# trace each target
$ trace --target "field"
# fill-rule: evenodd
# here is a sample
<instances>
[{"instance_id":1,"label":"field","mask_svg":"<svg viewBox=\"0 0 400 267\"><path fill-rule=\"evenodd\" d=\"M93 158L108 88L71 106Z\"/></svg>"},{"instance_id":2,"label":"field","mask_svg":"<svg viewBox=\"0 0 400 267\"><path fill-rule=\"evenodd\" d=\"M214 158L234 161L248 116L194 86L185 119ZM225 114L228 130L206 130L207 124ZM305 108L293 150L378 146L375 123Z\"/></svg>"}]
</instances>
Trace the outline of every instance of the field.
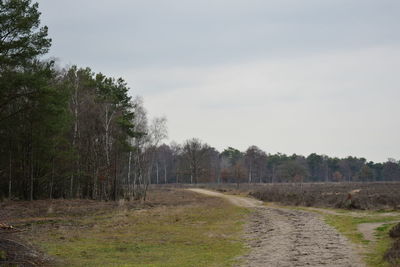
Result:
<instances>
[{"instance_id":1,"label":"field","mask_svg":"<svg viewBox=\"0 0 400 267\"><path fill-rule=\"evenodd\" d=\"M99 202L87 200L63 200L1 203L0 218L8 225L13 225L16 229L2 230L0 234L1 263L22 263L34 265L83 266L231 266L236 256L244 253L245 249L239 235L248 212L242 208L233 206L223 200L204 197L200 195L180 190L151 190L148 202L144 204L133 202Z\"/></svg>"},{"instance_id":2,"label":"field","mask_svg":"<svg viewBox=\"0 0 400 267\"><path fill-rule=\"evenodd\" d=\"M185 189L194 185L155 186L150 189L148 201L143 203L136 201L48 200L0 202L0 265L11 266L18 264L25 266L229 266L238 264L244 259L248 261L244 266L263 266L264 262L299 263L318 263L320 259L304 252L311 250L311 240L317 255L322 255L330 263L338 253L344 256L343 260L351 260L350 246L354 246L367 266L389 266L398 264L400 251L399 228L393 228L400 220L399 201L400 183L329 183L325 184L281 184L269 185L243 184L201 185L197 186L222 192L225 197L208 197ZM315 228L323 229L327 236L321 239L312 232ZM337 237L335 231L346 237L350 244ZM325 246L333 246L336 250L324 250ZM245 196L255 197L266 202L249 199ZM285 250L290 257L282 257ZM335 230L329 230L325 224Z\"/></svg>"}]
</instances>

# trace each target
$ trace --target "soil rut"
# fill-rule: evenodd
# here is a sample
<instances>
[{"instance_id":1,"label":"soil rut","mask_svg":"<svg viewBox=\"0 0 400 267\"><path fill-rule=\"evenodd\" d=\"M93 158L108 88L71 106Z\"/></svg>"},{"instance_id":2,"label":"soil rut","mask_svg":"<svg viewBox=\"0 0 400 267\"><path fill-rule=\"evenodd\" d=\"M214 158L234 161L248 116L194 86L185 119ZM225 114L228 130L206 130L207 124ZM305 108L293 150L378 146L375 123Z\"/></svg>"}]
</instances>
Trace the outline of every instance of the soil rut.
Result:
<instances>
[{"instance_id":1,"label":"soil rut","mask_svg":"<svg viewBox=\"0 0 400 267\"><path fill-rule=\"evenodd\" d=\"M270 266L364 266L357 254L346 238L342 236L333 228L324 223L320 215L310 212L263 206L261 201L249 198L226 195L220 193L202 189L188 189L195 192L226 199L239 206L254 209L249 222L246 226L245 235L250 251L247 255L241 257L243 263L239 266L250 266L255 267Z\"/></svg>"}]
</instances>

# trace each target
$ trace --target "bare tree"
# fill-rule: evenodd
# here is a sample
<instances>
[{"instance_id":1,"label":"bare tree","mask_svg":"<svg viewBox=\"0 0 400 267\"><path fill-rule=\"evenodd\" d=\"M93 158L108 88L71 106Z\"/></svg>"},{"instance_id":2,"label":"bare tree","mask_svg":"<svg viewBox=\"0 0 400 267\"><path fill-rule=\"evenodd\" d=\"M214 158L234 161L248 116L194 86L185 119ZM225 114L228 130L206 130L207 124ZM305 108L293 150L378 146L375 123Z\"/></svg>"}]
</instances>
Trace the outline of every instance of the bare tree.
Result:
<instances>
[{"instance_id":1,"label":"bare tree","mask_svg":"<svg viewBox=\"0 0 400 267\"><path fill-rule=\"evenodd\" d=\"M155 149L156 153L154 155L152 159L151 166L155 161L156 171L156 183L159 184L159 162L158 157L159 159L158 147L161 141L167 138L168 134L167 135L166 117L157 117L152 120L152 122L150 128L150 132L152 139L153 145Z\"/></svg>"},{"instance_id":2,"label":"bare tree","mask_svg":"<svg viewBox=\"0 0 400 267\"><path fill-rule=\"evenodd\" d=\"M198 139L194 138L186 141L183 146L183 151L184 157L187 161L190 169L190 183L194 183L197 184L198 182L198 178L200 174L205 153L205 144L204 144Z\"/></svg>"}]
</instances>

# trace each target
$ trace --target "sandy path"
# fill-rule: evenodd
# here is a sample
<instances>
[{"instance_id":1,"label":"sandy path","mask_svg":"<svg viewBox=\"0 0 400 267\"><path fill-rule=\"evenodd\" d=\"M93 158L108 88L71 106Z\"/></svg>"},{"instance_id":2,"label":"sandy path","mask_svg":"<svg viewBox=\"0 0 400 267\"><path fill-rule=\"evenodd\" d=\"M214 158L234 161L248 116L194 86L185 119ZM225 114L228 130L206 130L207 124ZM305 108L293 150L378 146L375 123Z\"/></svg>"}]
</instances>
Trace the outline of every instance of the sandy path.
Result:
<instances>
[{"instance_id":1,"label":"sandy path","mask_svg":"<svg viewBox=\"0 0 400 267\"><path fill-rule=\"evenodd\" d=\"M321 216L316 213L296 210L263 206L261 201L249 198L226 195L217 192L201 189L188 189L195 192L226 199L232 203L239 206L254 209L249 222L246 226L245 235L250 250L249 254L242 257L244 263L240 266L250 266L254 267L271 266L364 266L348 241L333 228L324 223Z\"/></svg>"},{"instance_id":2,"label":"sandy path","mask_svg":"<svg viewBox=\"0 0 400 267\"><path fill-rule=\"evenodd\" d=\"M217 192L204 189L192 188L194 189L189 189L187 190L207 195L212 196L218 197L226 199L232 203L233 204L241 207L252 208L262 206L263 202L252 198L235 196L233 195L227 195Z\"/></svg>"},{"instance_id":3,"label":"sandy path","mask_svg":"<svg viewBox=\"0 0 400 267\"><path fill-rule=\"evenodd\" d=\"M365 239L374 242L376 241L376 235L375 237L376 230L377 228L382 226L386 224L390 224L399 223L400 221L388 221L390 222L386 222L368 223L363 223L358 225L357 227L358 231L362 233L364 238Z\"/></svg>"}]
</instances>

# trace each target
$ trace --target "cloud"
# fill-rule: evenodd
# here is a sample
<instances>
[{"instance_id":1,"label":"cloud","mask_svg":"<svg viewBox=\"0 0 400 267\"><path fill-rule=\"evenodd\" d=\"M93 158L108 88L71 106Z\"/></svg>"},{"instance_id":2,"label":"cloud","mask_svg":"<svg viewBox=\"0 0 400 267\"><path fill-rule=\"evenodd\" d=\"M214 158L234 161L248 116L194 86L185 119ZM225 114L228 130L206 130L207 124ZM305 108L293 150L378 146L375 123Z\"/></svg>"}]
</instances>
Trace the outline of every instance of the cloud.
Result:
<instances>
[{"instance_id":1,"label":"cloud","mask_svg":"<svg viewBox=\"0 0 400 267\"><path fill-rule=\"evenodd\" d=\"M390 157L400 159L399 142L400 125L395 121L400 109L397 103L400 96L398 72L400 65L399 0L302 0L195 0L191 1L181 0L122 0L108 1L104 0L66 1L39 0L43 23L48 25L53 42L51 56L59 57L62 63L89 66L108 75L125 78L132 88L132 95L143 95L148 109L152 115L167 115L171 138L180 142L191 137L198 137L221 149L232 146L244 149L255 143L269 152L301 153L306 154L314 152L340 156L352 155L363 156L373 160L383 161Z\"/></svg>"},{"instance_id":2,"label":"cloud","mask_svg":"<svg viewBox=\"0 0 400 267\"><path fill-rule=\"evenodd\" d=\"M389 155L400 157L399 153L389 144L396 144L400 130L390 117L400 112L400 108L397 104L400 94L396 72L400 65L400 47L382 46L368 49L317 55L310 57L280 60L247 62L235 65L166 69L143 69L138 73L133 70L124 73L124 77L129 77L140 93L145 95L145 102L153 115L167 115L172 138L180 142L192 136L199 137L220 149L233 144L242 150L255 143L270 152L302 153L306 154L316 152L343 156L354 154L377 160L385 160ZM382 148L376 148L376 142L382 144ZM146 88L153 88L152 92L146 93Z\"/></svg>"},{"instance_id":3,"label":"cloud","mask_svg":"<svg viewBox=\"0 0 400 267\"><path fill-rule=\"evenodd\" d=\"M96 65L100 70L111 70L122 71L127 68L203 66L230 64L261 59L281 59L337 50L357 49L372 46L399 43L400 37L396 32L399 21L397 11L400 7L400 2L393 0L383 0L378 2L371 0L330 0L326 1L312 0L274 0L270 1L252 0L213 0L203 1L165 0L133 1L124 0L112 1L79 0L62 1L40 0L40 7L43 12L43 22L49 25L53 43L52 53L68 63Z\"/></svg>"}]
</instances>

